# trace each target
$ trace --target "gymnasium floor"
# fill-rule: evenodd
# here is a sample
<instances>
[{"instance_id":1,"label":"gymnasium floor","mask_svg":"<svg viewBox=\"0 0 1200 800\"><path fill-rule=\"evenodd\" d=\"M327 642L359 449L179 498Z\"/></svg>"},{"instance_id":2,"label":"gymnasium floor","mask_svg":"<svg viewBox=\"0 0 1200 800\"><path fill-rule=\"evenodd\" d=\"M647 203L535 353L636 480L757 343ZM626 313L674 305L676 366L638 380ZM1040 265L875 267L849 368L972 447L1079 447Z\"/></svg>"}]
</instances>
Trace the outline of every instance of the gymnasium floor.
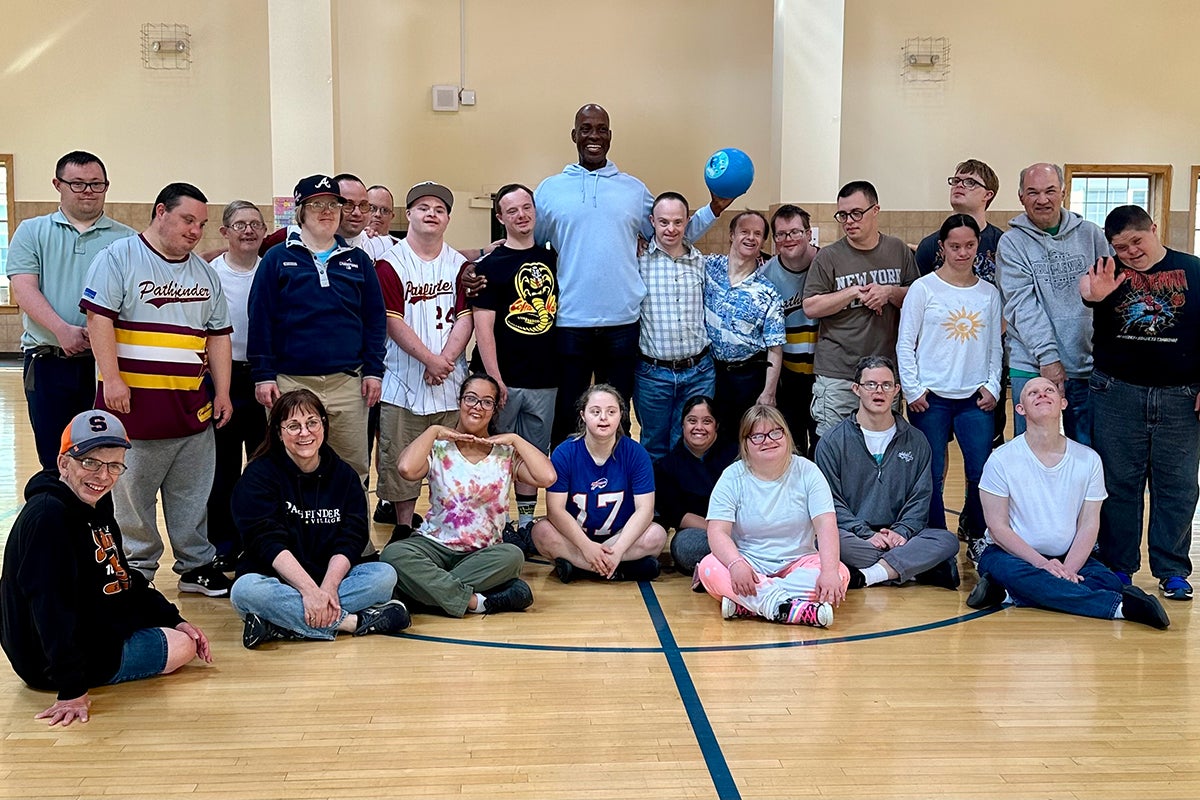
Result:
<instances>
[{"instance_id":1,"label":"gymnasium floor","mask_svg":"<svg viewBox=\"0 0 1200 800\"><path fill-rule=\"evenodd\" d=\"M537 597L529 612L457 619L418 615L411 630L398 637L343 638L333 643L275 643L250 653L240 646L241 623L225 600L178 594L167 566L159 572L163 591L213 640L214 664L192 664L173 676L94 690L91 722L53 730L32 716L53 702L53 695L26 689L5 664L0 667L0 798L321 798L1192 798L1200 796L1200 671L1188 658L1200 642L1191 603L1166 603L1173 625L1166 633L1127 623L1089 620L1024 609L973 613L963 602L976 577L964 559L962 592L915 586L852 591L828 631L720 619L716 602L689 590L689 580L673 573L647 584L558 583L545 563L528 562L524 575ZM0 541L19 510L20 490L36 465L17 368L0 371ZM947 489L950 507L957 507L961 481ZM382 545L389 532L376 525L373 539ZM1138 584L1155 589L1145 571Z\"/></svg>"}]
</instances>

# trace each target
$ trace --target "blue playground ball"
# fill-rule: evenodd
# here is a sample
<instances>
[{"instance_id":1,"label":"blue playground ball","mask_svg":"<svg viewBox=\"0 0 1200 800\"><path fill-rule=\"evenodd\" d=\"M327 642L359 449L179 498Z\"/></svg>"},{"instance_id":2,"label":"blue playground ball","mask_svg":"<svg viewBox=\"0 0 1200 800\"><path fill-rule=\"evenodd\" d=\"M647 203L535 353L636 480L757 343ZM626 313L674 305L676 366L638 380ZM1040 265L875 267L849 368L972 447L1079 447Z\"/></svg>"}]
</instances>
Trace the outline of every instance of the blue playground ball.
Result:
<instances>
[{"instance_id":1,"label":"blue playground ball","mask_svg":"<svg viewBox=\"0 0 1200 800\"><path fill-rule=\"evenodd\" d=\"M749 155L736 148L722 148L714 153L707 161L705 167L705 181L708 188L714 195L724 198L735 198L744 194L752 184L754 176L754 167Z\"/></svg>"}]
</instances>

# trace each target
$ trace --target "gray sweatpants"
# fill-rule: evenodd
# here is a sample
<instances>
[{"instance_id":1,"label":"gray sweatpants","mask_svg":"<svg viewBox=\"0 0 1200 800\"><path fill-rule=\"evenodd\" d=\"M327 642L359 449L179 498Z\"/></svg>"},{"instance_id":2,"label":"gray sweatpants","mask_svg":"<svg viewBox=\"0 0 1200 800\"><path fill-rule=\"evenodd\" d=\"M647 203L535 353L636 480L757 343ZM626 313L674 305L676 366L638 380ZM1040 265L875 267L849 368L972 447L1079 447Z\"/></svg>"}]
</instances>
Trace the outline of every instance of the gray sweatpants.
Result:
<instances>
[{"instance_id":1,"label":"gray sweatpants","mask_svg":"<svg viewBox=\"0 0 1200 800\"><path fill-rule=\"evenodd\" d=\"M867 540L845 530L840 530L840 560L846 565L860 570L872 566L882 559L899 574L901 583L907 581L956 555L960 546L956 535L946 530L926 528L908 539L906 544L890 550L879 550Z\"/></svg>"},{"instance_id":2,"label":"gray sweatpants","mask_svg":"<svg viewBox=\"0 0 1200 800\"><path fill-rule=\"evenodd\" d=\"M115 515L122 532L126 554L130 565L152 581L165 548L157 524L157 498L161 489L164 519L175 557L174 572L181 574L209 563L215 558L215 550L207 536L207 502L211 489L215 465L215 441L213 431L209 429L191 436L157 440L134 440L126 458L127 471L113 488Z\"/></svg>"}]
</instances>

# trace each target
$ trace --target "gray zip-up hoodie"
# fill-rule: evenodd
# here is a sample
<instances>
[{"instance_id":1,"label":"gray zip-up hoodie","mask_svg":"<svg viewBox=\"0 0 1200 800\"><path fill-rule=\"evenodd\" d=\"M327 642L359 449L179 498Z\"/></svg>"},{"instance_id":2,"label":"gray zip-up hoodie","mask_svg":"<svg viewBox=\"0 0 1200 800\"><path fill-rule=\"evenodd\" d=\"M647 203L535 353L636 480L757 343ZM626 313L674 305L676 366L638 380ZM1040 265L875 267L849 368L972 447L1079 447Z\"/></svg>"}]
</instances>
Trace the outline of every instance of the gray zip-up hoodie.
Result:
<instances>
[{"instance_id":1,"label":"gray zip-up hoodie","mask_svg":"<svg viewBox=\"0 0 1200 800\"><path fill-rule=\"evenodd\" d=\"M896 422L896 434L886 449L881 464L877 465L867 446L856 414L852 414L819 440L815 453L815 462L829 482L837 514L838 528L867 539L882 528L889 528L907 539L927 528L930 502L932 494L931 451L925 436L898 415L893 415Z\"/></svg>"},{"instance_id":2,"label":"gray zip-up hoodie","mask_svg":"<svg viewBox=\"0 0 1200 800\"><path fill-rule=\"evenodd\" d=\"M1058 232L1052 235L1038 228L1023 214L1010 221L1010 228L999 240L996 269L1008 334L1010 368L1036 373L1042 365L1061 361L1068 378L1088 378L1092 369L1092 311L1083 304L1078 285L1080 278L1100 257L1113 254L1100 227L1065 209Z\"/></svg>"}]
</instances>

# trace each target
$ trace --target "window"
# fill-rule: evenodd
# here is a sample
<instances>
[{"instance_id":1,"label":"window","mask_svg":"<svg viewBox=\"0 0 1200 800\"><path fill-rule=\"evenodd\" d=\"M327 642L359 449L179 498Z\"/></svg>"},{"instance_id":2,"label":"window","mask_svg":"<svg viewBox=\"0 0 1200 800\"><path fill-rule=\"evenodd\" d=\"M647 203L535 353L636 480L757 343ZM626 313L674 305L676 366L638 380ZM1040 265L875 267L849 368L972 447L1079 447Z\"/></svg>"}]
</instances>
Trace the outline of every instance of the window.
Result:
<instances>
[{"instance_id":1,"label":"window","mask_svg":"<svg viewBox=\"0 0 1200 800\"><path fill-rule=\"evenodd\" d=\"M1200 256L1200 219L1197 214L1197 205L1200 194L1200 164L1191 167L1190 194L1189 226L1192 242L1192 253Z\"/></svg>"},{"instance_id":2,"label":"window","mask_svg":"<svg viewBox=\"0 0 1200 800\"><path fill-rule=\"evenodd\" d=\"M9 242L14 226L12 220L13 215L12 206L14 201L13 192L13 156L8 154L0 154L0 305L12 305L6 271L6 266Z\"/></svg>"},{"instance_id":3,"label":"window","mask_svg":"<svg viewBox=\"0 0 1200 800\"><path fill-rule=\"evenodd\" d=\"M1168 165L1112 165L1068 164L1064 167L1066 196L1064 206L1102 227L1106 216L1113 208L1123 205L1136 205L1145 209L1157 223L1162 240L1168 242L1169 204L1172 167Z\"/></svg>"}]
</instances>

